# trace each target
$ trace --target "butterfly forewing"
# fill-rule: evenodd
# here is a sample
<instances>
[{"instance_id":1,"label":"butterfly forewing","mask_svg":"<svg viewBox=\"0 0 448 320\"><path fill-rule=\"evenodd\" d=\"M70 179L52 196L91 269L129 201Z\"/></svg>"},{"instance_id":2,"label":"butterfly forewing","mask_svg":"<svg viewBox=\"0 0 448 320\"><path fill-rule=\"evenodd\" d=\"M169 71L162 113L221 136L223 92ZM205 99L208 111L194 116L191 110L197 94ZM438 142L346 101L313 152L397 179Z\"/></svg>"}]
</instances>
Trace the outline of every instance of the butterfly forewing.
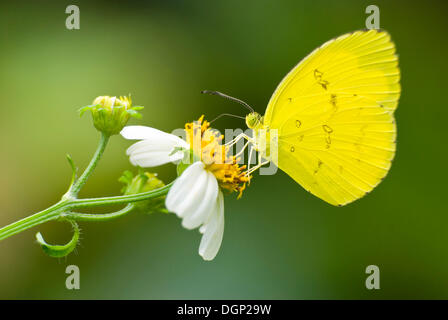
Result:
<instances>
[{"instance_id":1,"label":"butterfly forewing","mask_svg":"<svg viewBox=\"0 0 448 320\"><path fill-rule=\"evenodd\" d=\"M361 197L370 191L384 178L388 171L395 153L396 130L393 112L397 105L400 92L398 64L394 46L387 33L370 30L344 35L328 42L312 53L290 72L280 84L272 97L265 115L265 125L271 129L278 129L278 166L313 194L334 205L344 205Z\"/></svg>"}]
</instances>

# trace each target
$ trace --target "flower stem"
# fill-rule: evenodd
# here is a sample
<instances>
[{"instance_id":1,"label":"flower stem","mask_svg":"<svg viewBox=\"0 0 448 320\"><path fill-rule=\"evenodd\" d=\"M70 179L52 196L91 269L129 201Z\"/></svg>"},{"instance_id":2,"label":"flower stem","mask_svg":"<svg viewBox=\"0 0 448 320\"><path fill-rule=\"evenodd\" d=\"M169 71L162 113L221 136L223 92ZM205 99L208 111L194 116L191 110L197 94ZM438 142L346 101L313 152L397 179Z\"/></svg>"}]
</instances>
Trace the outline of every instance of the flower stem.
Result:
<instances>
[{"instance_id":1,"label":"flower stem","mask_svg":"<svg viewBox=\"0 0 448 320\"><path fill-rule=\"evenodd\" d=\"M48 221L56 219L61 212L61 210L64 206L64 202L60 202L42 211L20 220L9 225L1 229L0 230L0 241L30 228Z\"/></svg>"},{"instance_id":2,"label":"flower stem","mask_svg":"<svg viewBox=\"0 0 448 320\"><path fill-rule=\"evenodd\" d=\"M80 199L76 199L71 201L70 202L72 208L84 208L101 206L106 205L119 204L123 204L141 201L150 199L160 197L167 194L174 182L171 183L161 188L142 193L130 195L117 196L109 197Z\"/></svg>"},{"instance_id":3,"label":"flower stem","mask_svg":"<svg viewBox=\"0 0 448 320\"><path fill-rule=\"evenodd\" d=\"M42 211L20 220L0 229L0 241L30 228L52 220L62 219L66 219L78 221L106 221L123 216L131 211L134 206L132 203L160 197L167 194L173 183L173 182L163 187L155 190L139 194L100 198L82 199L64 200ZM87 214L70 212L75 209L94 207L106 205L113 205L116 204L128 204L128 206L119 211L107 214Z\"/></svg>"},{"instance_id":4,"label":"flower stem","mask_svg":"<svg viewBox=\"0 0 448 320\"><path fill-rule=\"evenodd\" d=\"M72 212L68 213L66 217L70 220L83 221L89 221L98 222L107 221L121 217L132 211L135 207L135 205L133 204L128 204L126 207L121 210L112 213L102 214L92 214L82 213Z\"/></svg>"},{"instance_id":5,"label":"flower stem","mask_svg":"<svg viewBox=\"0 0 448 320\"><path fill-rule=\"evenodd\" d=\"M94 155L88 166L78 180L76 180L67 193L63 196L61 201L46 209L11 224L0 229L0 241L5 239L11 236L46 222L54 220L87 221L105 221L117 218L123 216L131 211L135 207L134 202L142 201L160 197L166 195L171 187L173 182L161 188L138 194L110 197L83 199L78 199L77 195L88 179L96 167L103 154L110 137L109 135L101 132L101 139ZM96 214L78 213L71 211L80 208L85 208L109 205L115 205L117 204L127 204L127 206L119 211L105 214ZM73 168L74 166L72 160L68 158Z\"/></svg>"},{"instance_id":6,"label":"flower stem","mask_svg":"<svg viewBox=\"0 0 448 320\"><path fill-rule=\"evenodd\" d=\"M92 173L96 167L104 152L110 137L101 131L101 136L99 144L95 153L93 157L88 166L80 177L71 188L70 193L72 197L76 198L76 197L81 189L85 184Z\"/></svg>"}]
</instances>

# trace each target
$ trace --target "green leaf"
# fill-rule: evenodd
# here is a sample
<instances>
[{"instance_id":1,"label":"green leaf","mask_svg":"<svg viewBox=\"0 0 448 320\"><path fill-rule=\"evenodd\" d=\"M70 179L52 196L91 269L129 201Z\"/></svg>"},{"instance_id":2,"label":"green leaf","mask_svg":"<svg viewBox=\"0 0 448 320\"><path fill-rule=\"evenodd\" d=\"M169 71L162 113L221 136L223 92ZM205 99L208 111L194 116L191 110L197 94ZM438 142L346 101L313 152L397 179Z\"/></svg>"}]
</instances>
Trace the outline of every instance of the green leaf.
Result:
<instances>
[{"instance_id":1,"label":"green leaf","mask_svg":"<svg viewBox=\"0 0 448 320\"><path fill-rule=\"evenodd\" d=\"M67 244L63 245L51 245L45 242L41 233L39 231L36 235L36 240L41 246L43 250L47 255L51 257L58 258L64 257L71 253L75 249L79 239L80 231L78 226L75 221L70 221L73 227L74 231L73 237Z\"/></svg>"},{"instance_id":2,"label":"green leaf","mask_svg":"<svg viewBox=\"0 0 448 320\"><path fill-rule=\"evenodd\" d=\"M66 155L68 161L70 165L72 170L72 174L71 181L69 189L71 188L71 187L74 183L75 182L77 169L75 165L73 160L69 154Z\"/></svg>"}]
</instances>

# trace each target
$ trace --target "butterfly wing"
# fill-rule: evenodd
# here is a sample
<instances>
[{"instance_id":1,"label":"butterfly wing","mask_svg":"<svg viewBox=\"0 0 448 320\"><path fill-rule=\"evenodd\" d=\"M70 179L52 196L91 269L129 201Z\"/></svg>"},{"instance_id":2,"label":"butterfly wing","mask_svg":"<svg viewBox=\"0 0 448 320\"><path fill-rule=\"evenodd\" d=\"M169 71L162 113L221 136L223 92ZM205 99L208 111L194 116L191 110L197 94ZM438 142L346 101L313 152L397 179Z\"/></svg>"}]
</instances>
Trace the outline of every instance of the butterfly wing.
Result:
<instances>
[{"instance_id":1,"label":"butterfly wing","mask_svg":"<svg viewBox=\"0 0 448 320\"><path fill-rule=\"evenodd\" d=\"M278 130L278 156L277 165L310 192L333 205L344 205L361 197L370 191L384 178L388 171L395 153L396 128L393 113L397 106L400 91L398 61L394 47L387 32L371 30L351 33L329 41L314 51L293 69L280 83L269 102L264 121L266 128Z\"/></svg>"}]
</instances>

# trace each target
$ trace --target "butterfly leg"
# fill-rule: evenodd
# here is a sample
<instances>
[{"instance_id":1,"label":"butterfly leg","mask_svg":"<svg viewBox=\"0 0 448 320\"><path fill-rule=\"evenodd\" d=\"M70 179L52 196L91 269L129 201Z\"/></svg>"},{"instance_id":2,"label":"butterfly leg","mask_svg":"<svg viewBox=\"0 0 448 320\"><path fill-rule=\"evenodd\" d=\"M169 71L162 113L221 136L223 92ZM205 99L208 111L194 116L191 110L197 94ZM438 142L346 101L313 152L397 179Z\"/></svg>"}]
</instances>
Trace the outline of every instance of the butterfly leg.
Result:
<instances>
[{"instance_id":1,"label":"butterfly leg","mask_svg":"<svg viewBox=\"0 0 448 320\"><path fill-rule=\"evenodd\" d=\"M237 143L237 142L243 138L242 135L243 134L240 134L233 139L224 145L230 147Z\"/></svg>"},{"instance_id":2,"label":"butterfly leg","mask_svg":"<svg viewBox=\"0 0 448 320\"><path fill-rule=\"evenodd\" d=\"M262 160L262 155L263 154L259 153L258 158L258 164L256 166L252 168L248 168L246 175L248 176L258 169L264 165L268 164L270 162L269 160L263 161Z\"/></svg>"},{"instance_id":3,"label":"butterfly leg","mask_svg":"<svg viewBox=\"0 0 448 320\"><path fill-rule=\"evenodd\" d=\"M245 139L253 144L254 142L254 140L250 137L244 133L240 133L242 134L237 135L234 139L224 145L230 147L237 143L239 140L244 139Z\"/></svg>"},{"instance_id":4,"label":"butterfly leg","mask_svg":"<svg viewBox=\"0 0 448 320\"><path fill-rule=\"evenodd\" d=\"M249 145L250 141L247 141L243 147L235 156L235 157L239 157L242 153L243 154L248 145Z\"/></svg>"},{"instance_id":5,"label":"butterfly leg","mask_svg":"<svg viewBox=\"0 0 448 320\"><path fill-rule=\"evenodd\" d=\"M252 158L252 155L254 150L253 146L250 146L249 149L249 155L247 168L247 172L250 171L251 162Z\"/></svg>"}]
</instances>

